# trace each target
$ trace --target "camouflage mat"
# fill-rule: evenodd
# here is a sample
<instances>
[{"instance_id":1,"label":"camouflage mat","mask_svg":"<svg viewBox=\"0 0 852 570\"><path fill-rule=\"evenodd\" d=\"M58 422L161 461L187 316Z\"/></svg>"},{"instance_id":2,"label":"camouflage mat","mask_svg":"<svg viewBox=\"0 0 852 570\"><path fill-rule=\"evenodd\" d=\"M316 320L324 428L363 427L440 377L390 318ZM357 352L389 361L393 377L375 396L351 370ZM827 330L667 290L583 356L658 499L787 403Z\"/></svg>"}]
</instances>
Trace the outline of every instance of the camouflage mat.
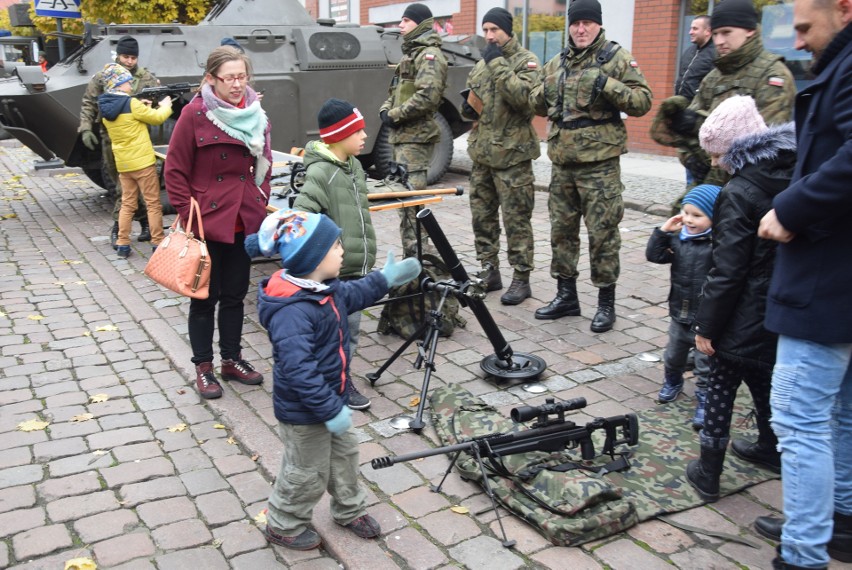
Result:
<instances>
[{"instance_id":1,"label":"camouflage mat","mask_svg":"<svg viewBox=\"0 0 852 570\"><path fill-rule=\"evenodd\" d=\"M691 428L692 400L683 399L674 403L637 413L639 428L639 445L632 449L629 470L601 475L577 469L559 475L559 480L548 479L542 486L538 480L526 486L546 497L551 506L557 505L560 514L544 511L519 496L517 481L506 483L506 478L489 475L497 499L509 510L535 527L554 544L573 546L619 532L634 524L663 514L679 512L705 503L685 480L687 462L699 456L698 436ZM450 445L469 438L528 429L528 425L515 423L456 384L435 389L430 397L433 421L443 444ZM779 476L770 472L739 460L729 452L720 484L723 496ZM592 467L609 463L609 456L599 457L590 462L582 462L576 449L555 454L534 452L509 456L503 460L511 473L519 473L531 465L556 464L572 461ZM747 422L749 397L745 391L737 401L732 426L733 437L756 438L756 429L743 427ZM455 465L464 478L481 482L481 476L474 460L463 453ZM598 430L593 437L597 453L602 449L605 435ZM567 485L576 489L561 489Z\"/></svg>"}]
</instances>

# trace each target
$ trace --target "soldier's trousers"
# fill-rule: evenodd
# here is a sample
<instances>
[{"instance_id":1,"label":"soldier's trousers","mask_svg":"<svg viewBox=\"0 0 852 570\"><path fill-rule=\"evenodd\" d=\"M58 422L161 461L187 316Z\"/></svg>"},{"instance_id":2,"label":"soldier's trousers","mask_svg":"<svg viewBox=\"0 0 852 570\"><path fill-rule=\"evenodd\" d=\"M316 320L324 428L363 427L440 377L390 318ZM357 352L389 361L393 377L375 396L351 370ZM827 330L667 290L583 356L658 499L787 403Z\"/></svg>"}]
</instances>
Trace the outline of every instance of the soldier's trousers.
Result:
<instances>
[{"instance_id":1,"label":"soldier's trousers","mask_svg":"<svg viewBox=\"0 0 852 570\"><path fill-rule=\"evenodd\" d=\"M114 222L118 223L122 202L122 190L120 186L119 175L117 169L111 141L106 128L102 127L100 130L102 157L102 176L104 179L104 183L114 189L116 196L112 217ZM134 214L133 219L137 221L147 220L147 208L141 192L138 197L136 212Z\"/></svg>"},{"instance_id":2,"label":"soldier's trousers","mask_svg":"<svg viewBox=\"0 0 852 570\"><path fill-rule=\"evenodd\" d=\"M551 225L551 243L552 251L551 274L553 278L577 279L578 273L577 267L580 254L580 222L582 217L588 231L589 251L592 283L597 287L604 287L616 283L620 273L619 255L621 240L618 226L623 217L624 211L619 157L590 163L553 164L549 192L548 206Z\"/></svg>"},{"instance_id":3,"label":"soldier's trousers","mask_svg":"<svg viewBox=\"0 0 852 570\"><path fill-rule=\"evenodd\" d=\"M531 224L531 218L534 205L534 177L531 161L525 161L505 169L496 169L474 162L470 177L470 204L477 257L481 264L489 263L495 268L499 267L500 236L501 230L498 210L502 211L503 226L506 232L509 264L514 268L514 279L526 280L534 267L534 242Z\"/></svg>"},{"instance_id":4,"label":"soldier's trousers","mask_svg":"<svg viewBox=\"0 0 852 570\"><path fill-rule=\"evenodd\" d=\"M393 145L393 153L394 161L405 166L407 170L409 182L413 190L422 190L427 188L427 174L428 168L434 148L434 143L400 143ZM399 212L400 218L400 233L405 256L412 256L416 250L416 208L401 208ZM424 232L422 238L424 242L427 237Z\"/></svg>"}]
</instances>

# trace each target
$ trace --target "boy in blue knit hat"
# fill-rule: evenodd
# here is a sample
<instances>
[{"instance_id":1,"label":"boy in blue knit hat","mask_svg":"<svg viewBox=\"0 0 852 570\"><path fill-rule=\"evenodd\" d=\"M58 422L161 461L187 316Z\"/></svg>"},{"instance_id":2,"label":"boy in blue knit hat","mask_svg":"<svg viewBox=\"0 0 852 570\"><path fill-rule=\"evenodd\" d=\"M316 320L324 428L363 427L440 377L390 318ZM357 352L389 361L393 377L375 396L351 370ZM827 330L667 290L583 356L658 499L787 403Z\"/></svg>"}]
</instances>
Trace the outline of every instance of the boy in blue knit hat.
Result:
<instances>
[{"instance_id":1,"label":"boy in blue knit hat","mask_svg":"<svg viewBox=\"0 0 852 570\"><path fill-rule=\"evenodd\" d=\"M295 550L310 550L321 545L321 537L310 527L312 511L326 489L331 494L331 518L362 538L376 538L381 532L378 522L366 512L366 493L359 483L358 437L350 430L352 410L348 406L350 374L349 367L350 348L347 315L375 303L392 287L406 283L420 275L420 263L413 257L396 263L391 253L382 271L372 271L361 279L342 281L338 279L343 263L343 248L340 240L341 230L328 216L294 210L281 210L266 217L258 233L246 237L245 247L250 257L280 253L283 268L261 283L258 293L258 310L261 324L266 328L273 347L273 404L284 448L282 464L269 500L265 536L269 542Z\"/></svg>"},{"instance_id":2,"label":"boy in blue knit hat","mask_svg":"<svg viewBox=\"0 0 852 570\"><path fill-rule=\"evenodd\" d=\"M712 185L698 185L683 198L681 213L670 218L660 227L654 230L646 248L646 259L652 263L671 264L671 286L669 296L670 321L668 342L664 355L664 382L657 399L663 403L674 401L683 389L684 381L683 374L685 370L689 352L695 345L695 336L691 329L696 314L702 285L712 264L712 225L714 204L720 192L720 187ZM708 355L695 351L696 409L692 420L693 428L697 430L703 428L707 381L711 369Z\"/></svg>"}]
</instances>

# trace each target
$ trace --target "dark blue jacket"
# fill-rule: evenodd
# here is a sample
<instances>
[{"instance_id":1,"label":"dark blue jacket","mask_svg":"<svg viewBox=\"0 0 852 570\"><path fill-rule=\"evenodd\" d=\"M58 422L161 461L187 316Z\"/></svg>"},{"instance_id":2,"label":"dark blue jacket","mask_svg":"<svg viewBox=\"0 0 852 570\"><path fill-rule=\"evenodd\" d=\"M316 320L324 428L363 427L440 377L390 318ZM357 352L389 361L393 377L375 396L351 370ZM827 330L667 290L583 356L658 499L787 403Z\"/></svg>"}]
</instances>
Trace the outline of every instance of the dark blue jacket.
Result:
<instances>
[{"instance_id":1,"label":"dark blue jacket","mask_svg":"<svg viewBox=\"0 0 852 570\"><path fill-rule=\"evenodd\" d=\"M774 199L773 206L781 224L797 236L790 242L779 246L767 304L766 328L780 334L822 343L852 343L852 229L849 222L852 211L852 24L833 41L847 41L839 53L827 63L814 82L797 96L795 114L798 139L798 157L791 185Z\"/></svg>"},{"instance_id":2,"label":"dark blue jacket","mask_svg":"<svg viewBox=\"0 0 852 570\"><path fill-rule=\"evenodd\" d=\"M671 285L668 299L671 319L682 324L691 325L696 315L701 288L712 264L712 234L684 241L680 240L679 233L666 233L659 228L655 228L646 247L646 258L649 262L661 264L671 264Z\"/></svg>"},{"instance_id":3,"label":"dark blue jacket","mask_svg":"<svg viewBox=\"0 0 852 570\"><path fill-rule=\"evenodd\" d=\"M387 280L378 270L361 279L349 281L334 280L326 282L331 288L322 292L314 292L302 289L282 279L279 272L262 282L258 290L258 311L261 324L266 328L273 347L274 366L273 375L273 399L275 416L280 422L298 425L318 424L333 418L349 401L345 383L349 382L349 334L347 315L373 304L387 293Z\"/></svg>"}]
</instances>

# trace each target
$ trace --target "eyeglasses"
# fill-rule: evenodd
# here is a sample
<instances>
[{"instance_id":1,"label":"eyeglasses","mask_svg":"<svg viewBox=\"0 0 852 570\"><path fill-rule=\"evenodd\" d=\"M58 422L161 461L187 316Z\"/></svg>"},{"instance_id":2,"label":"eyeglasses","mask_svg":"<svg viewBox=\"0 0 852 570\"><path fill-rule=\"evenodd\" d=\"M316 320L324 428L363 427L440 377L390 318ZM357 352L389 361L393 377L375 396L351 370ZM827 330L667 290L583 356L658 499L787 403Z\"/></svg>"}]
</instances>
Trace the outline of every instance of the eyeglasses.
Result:
<instances>
[{"instance_id":1,"label":"eyeglasses","mask_svg":"<svg viewBox=\"0 0 852 570\"><path fill-rule=\"evenodd\" d=\"M236 82L245 83L248 79L248 74L240 74L238 75L227 75L222 77L214 75L214 77L224 83L233 84Z\"/></svg>"}]
</instances>

